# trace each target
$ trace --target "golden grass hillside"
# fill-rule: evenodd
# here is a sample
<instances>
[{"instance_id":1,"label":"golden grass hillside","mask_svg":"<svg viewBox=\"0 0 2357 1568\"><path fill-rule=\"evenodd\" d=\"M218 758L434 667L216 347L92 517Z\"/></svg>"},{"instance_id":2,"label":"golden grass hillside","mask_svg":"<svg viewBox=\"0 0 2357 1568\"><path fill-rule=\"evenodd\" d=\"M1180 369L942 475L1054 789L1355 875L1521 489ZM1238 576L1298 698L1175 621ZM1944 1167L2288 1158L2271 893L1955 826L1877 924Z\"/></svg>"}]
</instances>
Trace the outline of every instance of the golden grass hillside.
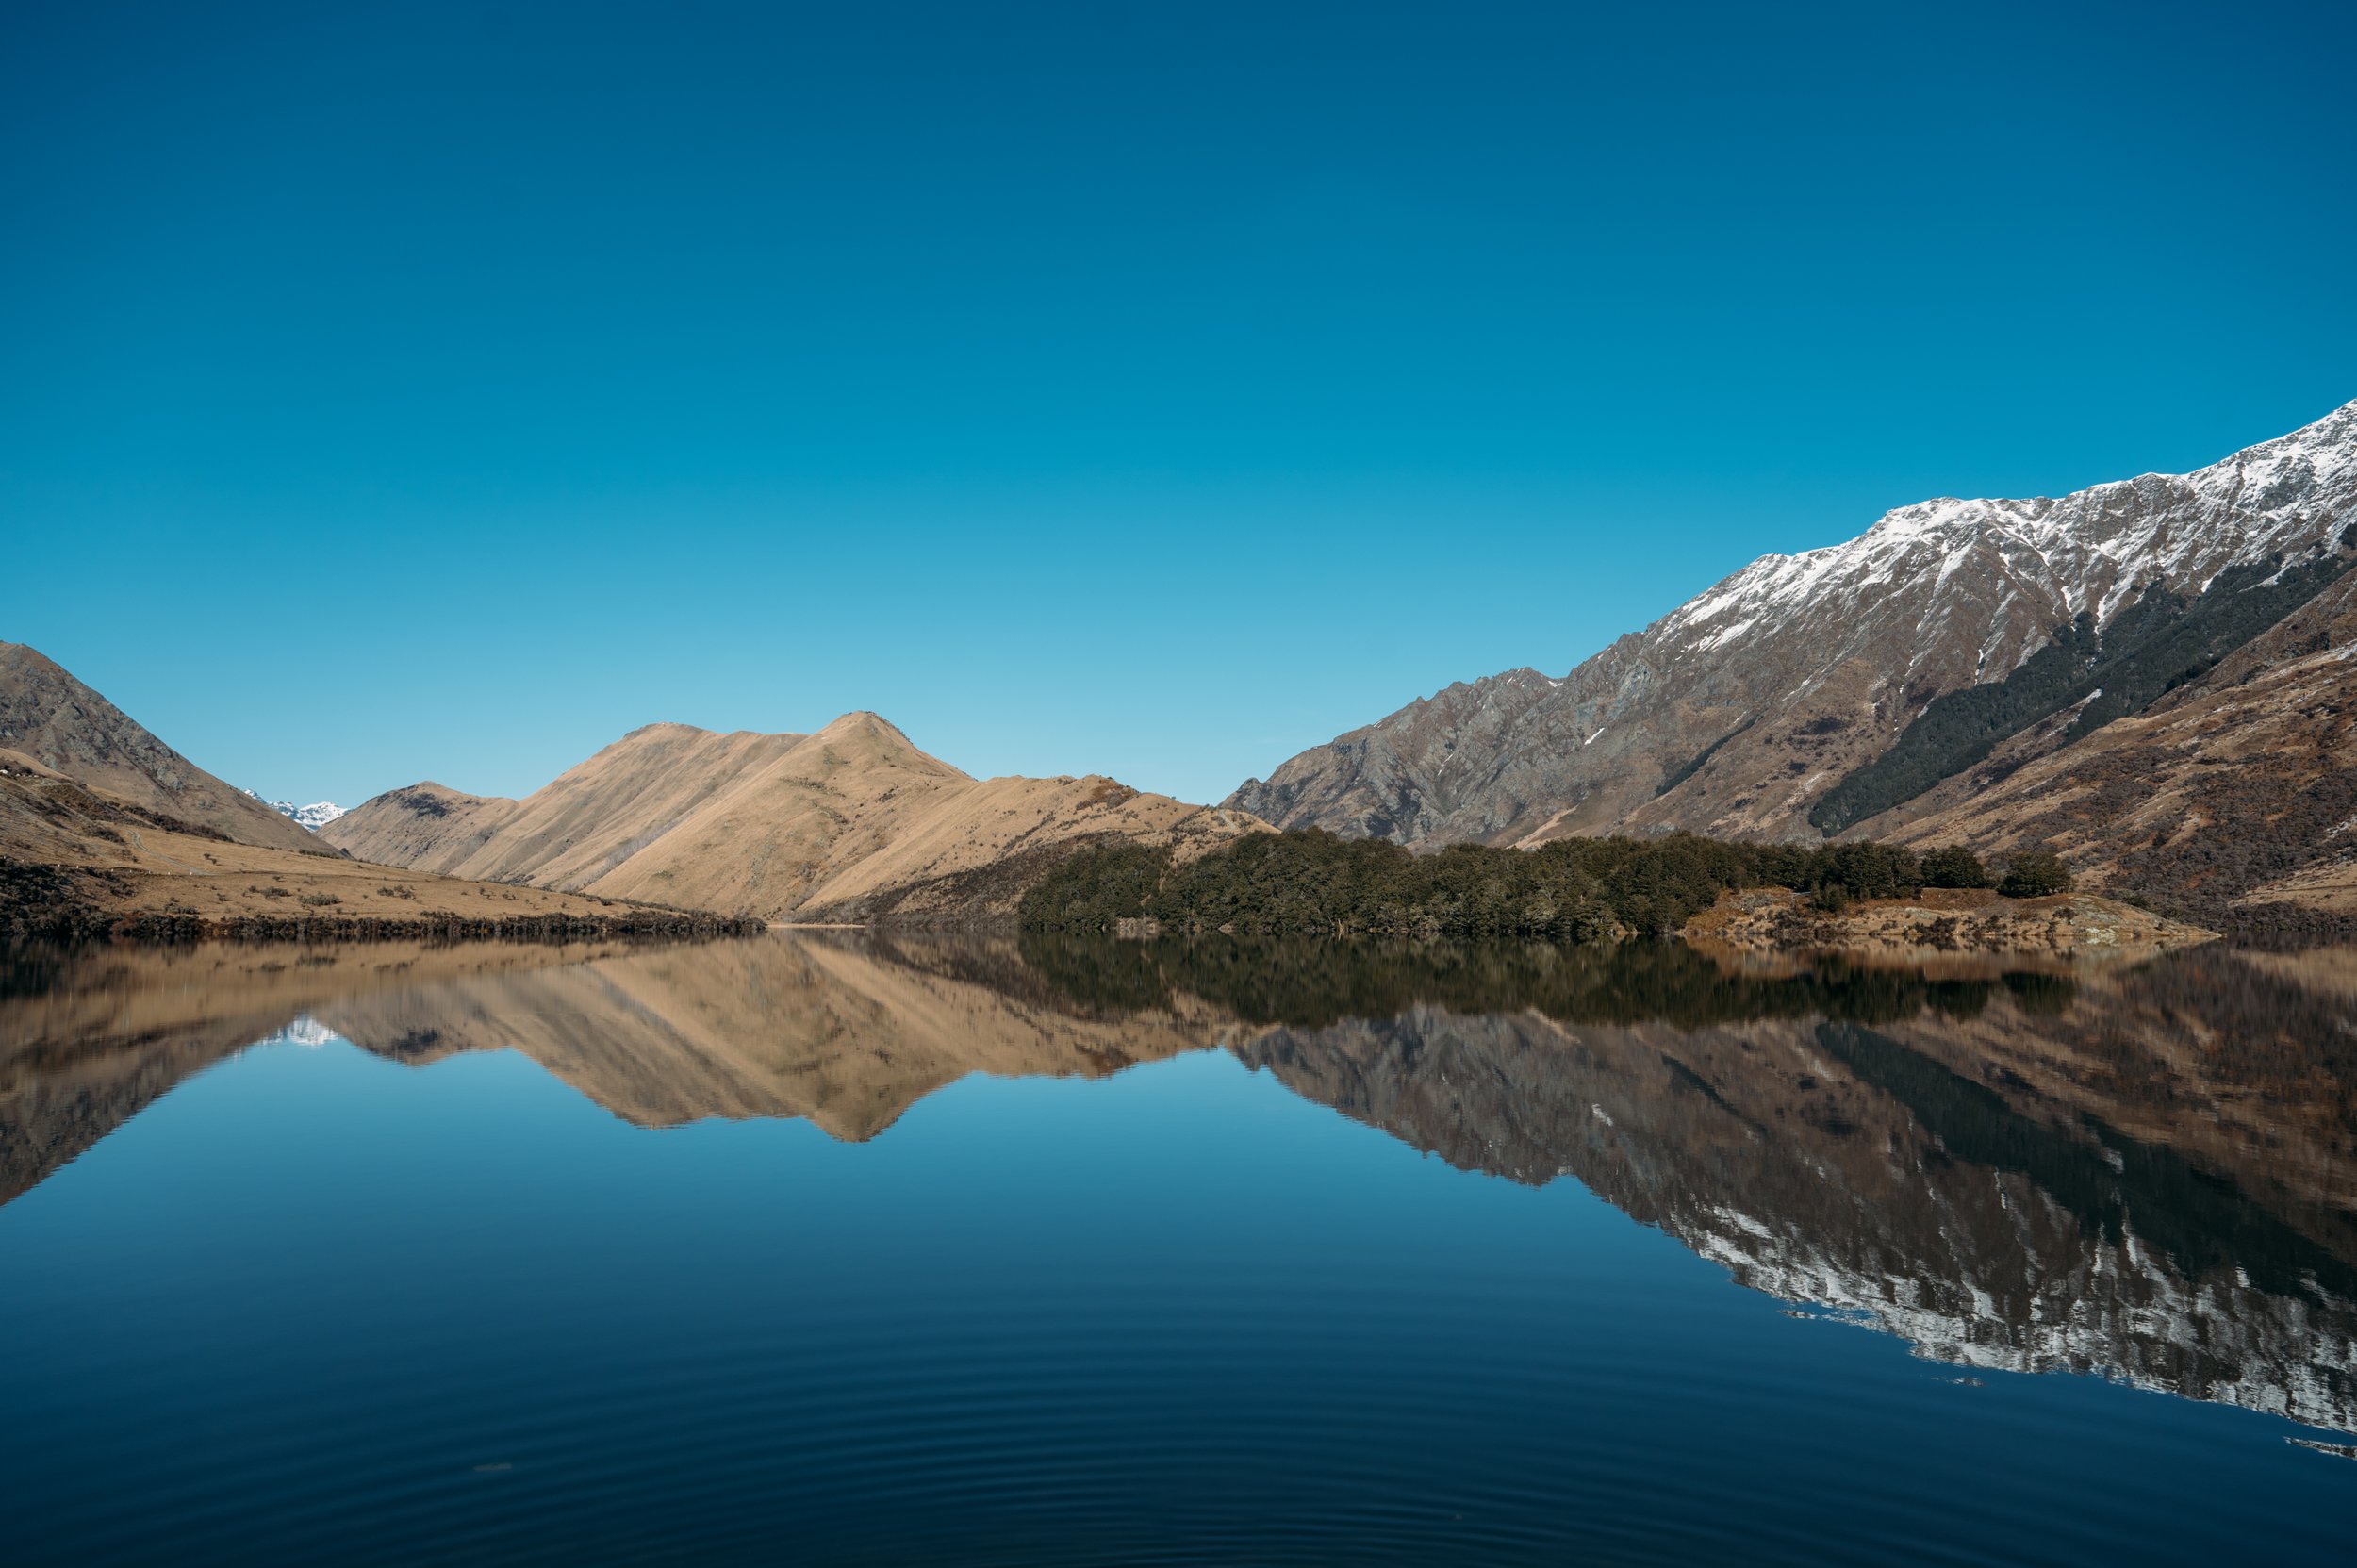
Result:
<instances>
[{"instance_id":1,"label":"golden grass hillside","mask_svg":"<svg viewBox=\"0 0 2357 1568\"><path fill-rule=\"evenodd\" d=\"M879 715L855 711L809 734L720 734L671 723L638 729L521 801L470 796L427 784L376 797L323 830L321 838L366 860L777 921L956 920L1010 912L1025 885L1064 852L1114 838L1196 853L1264 826L1244 813L1195 806L1096 777L975 779L922 751Z\"/></svg>"}]
</instances>

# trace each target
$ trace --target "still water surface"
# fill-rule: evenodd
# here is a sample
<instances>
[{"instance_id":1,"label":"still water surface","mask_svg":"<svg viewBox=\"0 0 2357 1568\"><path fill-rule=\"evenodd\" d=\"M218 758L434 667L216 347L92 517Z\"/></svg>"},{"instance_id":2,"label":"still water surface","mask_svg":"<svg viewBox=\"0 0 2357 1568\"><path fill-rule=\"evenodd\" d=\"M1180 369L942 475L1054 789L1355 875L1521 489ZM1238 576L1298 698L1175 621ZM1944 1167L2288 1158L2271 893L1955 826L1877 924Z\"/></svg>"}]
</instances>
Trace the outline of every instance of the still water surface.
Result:
<instances>
[{"instance_id":1,"label":"still water surface","mask_svg":"<svg viewBox=\"0 0 2357 1568\"><path fill-rule=\"evenodd\" d=\"M22 956L0 969L0 1481L9 1562L2329 1562L2357 1548L2357 955L2202 953L2105 977L1727 976L1688 951L917 944L783 935L692 947L227 949Z\"/></svg>"}]
</instances>

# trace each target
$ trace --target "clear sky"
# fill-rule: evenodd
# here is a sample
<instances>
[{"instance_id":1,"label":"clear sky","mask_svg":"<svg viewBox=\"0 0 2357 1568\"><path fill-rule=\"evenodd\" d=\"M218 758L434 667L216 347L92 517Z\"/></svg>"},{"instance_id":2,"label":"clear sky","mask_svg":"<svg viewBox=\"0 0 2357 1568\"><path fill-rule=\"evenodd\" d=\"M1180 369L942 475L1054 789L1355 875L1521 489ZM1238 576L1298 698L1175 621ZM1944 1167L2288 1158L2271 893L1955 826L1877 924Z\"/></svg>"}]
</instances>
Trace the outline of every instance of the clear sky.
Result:
<instances>
[{"instance_id":1,"label":"clear sky","mask_svg":"<svg viewBox=\"0 0 2357 1568\"><path fill-rule=\"evenodd\" d=\"M1853 536L1886 508L1935 494L2034 494L2206 462L2357 399L2357 7L1310 5L351 5L116 7L28 0L0 8L0 636L39 646L209 769L270 794L354 801L422 776L477 792L523 793L640 722L802 730L864 706L973 773L1099 771L1198 800L1447 683L1528 663L1557 674L1752 558Z\"/></svg>"}]
</instances>

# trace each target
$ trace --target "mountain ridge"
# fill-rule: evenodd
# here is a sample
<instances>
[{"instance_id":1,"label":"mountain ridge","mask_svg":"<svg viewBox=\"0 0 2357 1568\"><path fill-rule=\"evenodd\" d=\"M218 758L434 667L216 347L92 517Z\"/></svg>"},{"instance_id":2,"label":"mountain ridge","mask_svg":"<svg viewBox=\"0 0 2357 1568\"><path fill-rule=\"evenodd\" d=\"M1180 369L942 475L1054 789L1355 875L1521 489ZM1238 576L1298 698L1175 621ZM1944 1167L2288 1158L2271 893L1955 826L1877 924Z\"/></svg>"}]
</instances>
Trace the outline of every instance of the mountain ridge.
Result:
<instances>
[{"instance_id":1,"label":"mountain ridge","mask_svg":"<svg viewBox=\"0 0 2357 1568\"><path fill-rule=\"evenodd\" d=\"M0 643L0 941L27 936L65 940L128 935L180 941L206 935L305 937L490 935L702 934L736 925L670 909L418 873L387 877L385 867L357 862L288 817L195 767L114 705L31 649Z\"/></svg>"},{"instance_id":2,"label":"mountain ridge","mask_svg":"<svg viewBox=\"0 0 2357 1568\"><path fill-rule=\"evenodd\" d=\"M469 796L428 783L383 793L321 830L322 838L367 861L766 919L856 922L887 915L903 919L948 919L1007 912L1027 882L1071 850L1118 837L1194 854L1261 825L1242 814L1140 792L1104 777L978 780L922 751L880 714L856 709L808 734L717 733L668 722L639 727L521 801Z\"/></svg>"},{"instance_id":3,"label":"mountain ridge","mask_svg":"<svg viewBox=\"0 0 2357 1568\"><path fill-rule=\"evenodd\" d=\"M2088 672L2106 655L2138 673L2140 701L2201 678L2236 647L2299 607L2295 590L2323 591L2357 560L2357 402L2185 475L2145 474L2052 498L1924 501L1890 510L1855 538L1805 553L1760 557L1639 631L1623 635L1558 679L1526 668L1453 685L1289 760L1265 780L1249 780L1223 802L1284 827L1310 826L1433 846L1462 840L1529 845L1567 834L1689 830L1733 836L1813 839L1824 832L1810 817L1840 784L1889 754L1938 701L1933 729L1953 717L1957 695L1996 685L2063 642L2039 668L2057 672L2033 698L2087 701ZM1920 748L1919 770L1940 767L1978 741ZM1956 771L1892 781L1902 803ZM2142 638L2104 652L2107 635ZM2012 708L2037 723L2037 701ZM1832 831L1869 831L1856 817Z\"/></svg>"}]
</instances>

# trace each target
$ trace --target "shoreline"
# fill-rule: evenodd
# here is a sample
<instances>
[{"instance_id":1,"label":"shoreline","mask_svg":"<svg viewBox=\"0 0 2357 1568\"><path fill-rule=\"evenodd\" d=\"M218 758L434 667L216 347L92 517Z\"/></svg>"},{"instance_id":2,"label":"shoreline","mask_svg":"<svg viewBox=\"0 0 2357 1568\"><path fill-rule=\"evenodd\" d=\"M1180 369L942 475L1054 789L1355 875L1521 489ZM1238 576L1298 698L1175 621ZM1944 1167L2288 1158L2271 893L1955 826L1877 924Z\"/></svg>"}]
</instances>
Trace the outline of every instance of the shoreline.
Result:
<instances>
[{"instance_id":1,"label":"shoreline","mask_svg":"<svg viewBox=\"0 0 2357 1568\"><path fill-rule=\"evenodd\" d=\"M105 944L175 946L205 942L259 942L498 941L552 943L618 938L702 938L758 934L769 928L766 921L662 911L636 911L610 916L521 914L492 917L429 912L413 916L312 916L249 915L211 916L173 912L120 912L88 908L9 912L0 922L0 944Z\"/></svg>"},{"instance_id":2,"label":"shoreline","mask_svg":"<svg viewBox=\"0 0 2357 1568\"><path fill-rule=\"evenodd\" d=\"M2174 920L2099 895L2076 892L2022 899L2007 899L1986 889L1925 889L1911 898L1864 901L1836 913L1816 908L1803 895L1779 888L1730 892L1682 927L1678 936L1701 949L1765 959L1845 958L1855 962L1909 965L1957 961L2016 959L2064 963L2136 961L2223 939L2217 932Z\"/></svg>"}]
</instances>

